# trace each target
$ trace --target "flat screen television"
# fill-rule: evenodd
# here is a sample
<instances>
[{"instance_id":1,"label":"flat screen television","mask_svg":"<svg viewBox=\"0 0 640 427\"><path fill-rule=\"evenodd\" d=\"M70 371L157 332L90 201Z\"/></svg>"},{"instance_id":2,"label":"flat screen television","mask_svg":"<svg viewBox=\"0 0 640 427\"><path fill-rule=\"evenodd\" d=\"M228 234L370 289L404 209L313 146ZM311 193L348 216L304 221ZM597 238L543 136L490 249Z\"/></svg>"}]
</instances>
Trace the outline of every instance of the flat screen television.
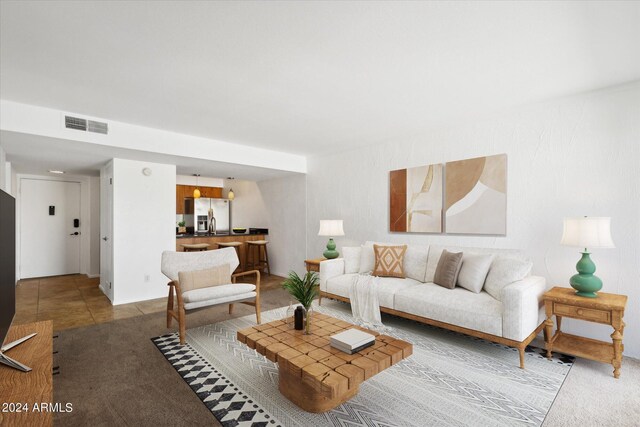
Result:
<instances>
[{"instance_id":1,"label":"flat screen television","mask_svg":"<svg viewBox=\"0 0 640 427\"><path fill-rule=\"evenodd\" d=\"M0 189L0 346L3 344L12 321L15 314L15 267L16 263L15 258L15 198Z\"/></svg>"},{"instance_id":2,"label":"flat screen television","mask_svg":"<svg viewBox=\"0 0 640 427\"><path fill-rule=\"evenodd\" d=\"M15 225L16 221L15 212L15 198L0 189L0 363L4 364L16 369L27 372L32 369L11 358L4 354L4 352L22 343L35 335L34 333L10 343L5 343L8 332L16 312L16 276L15 272L16 260L15 247L16 249L15 230Z\"/></svg>"}]
</instances>

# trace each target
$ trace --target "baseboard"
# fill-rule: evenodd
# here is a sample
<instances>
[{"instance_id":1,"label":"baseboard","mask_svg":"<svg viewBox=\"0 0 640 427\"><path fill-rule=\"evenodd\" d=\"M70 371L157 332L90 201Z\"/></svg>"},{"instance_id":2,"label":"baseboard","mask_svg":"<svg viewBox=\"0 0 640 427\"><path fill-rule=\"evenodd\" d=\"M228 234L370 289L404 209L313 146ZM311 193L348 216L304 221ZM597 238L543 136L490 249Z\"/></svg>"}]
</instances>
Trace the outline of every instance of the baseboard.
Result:
<instances>
[{"instance_id":1,"label":"baseboard","mask_svg":"<svg viewBox=\"0 0 640 427\"><path fill-rule=\"evenodd\" d=\"M99 272L98 274L87 274L87 277L90 278L96 278L100 277L100 276Z\"/></svg>"}]
</instances>

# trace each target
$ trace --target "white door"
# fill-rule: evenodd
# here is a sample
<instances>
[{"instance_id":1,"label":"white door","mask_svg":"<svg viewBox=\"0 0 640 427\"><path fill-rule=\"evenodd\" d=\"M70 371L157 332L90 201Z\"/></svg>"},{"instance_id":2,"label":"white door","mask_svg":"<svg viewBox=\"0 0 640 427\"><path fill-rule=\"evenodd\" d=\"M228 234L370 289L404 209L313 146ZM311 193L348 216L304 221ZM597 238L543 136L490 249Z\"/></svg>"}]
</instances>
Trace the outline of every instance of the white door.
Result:
<instances>
[{"instance_id":1,"label":"white door","mask_svg":"<svg viewBox=\"0 0 640 427\"><path fill-rule=\"evenodd\" d=\"M22 178L20 193L20 277L25 278L73 274L80 273L80 238L82 222L80 216L80 182L54 181Z\"/></svg>"},{"instance_id":2,"label":"white door","mask_svg":"<svg viewBox=\"0 0 640 427\"><path fill-rule=\"evenodd\" d=\"M100 275L101 287L103 291L112 302L113 300L113 243L112 239L113 219L113 169L112 162L105 166L101 172L101 210L100 215L101 221L100 228L101 246L100 255L101 259L100 266Z\"/></svg>"}]
</instances>

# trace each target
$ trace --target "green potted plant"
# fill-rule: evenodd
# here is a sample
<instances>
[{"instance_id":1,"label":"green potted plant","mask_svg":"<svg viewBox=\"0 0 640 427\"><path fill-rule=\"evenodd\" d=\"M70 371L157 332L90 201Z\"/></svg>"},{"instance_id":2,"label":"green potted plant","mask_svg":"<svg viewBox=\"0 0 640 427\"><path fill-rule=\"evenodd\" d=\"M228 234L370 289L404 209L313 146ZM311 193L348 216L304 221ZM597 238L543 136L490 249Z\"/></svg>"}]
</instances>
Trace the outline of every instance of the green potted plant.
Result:
<instances>
[{"instance_id":1,"label":"green potted plant","mask_svg":"<svg viewBox=\"0 0 640 427\"><path fill-rule=\"evenodd\" d=\"M185 221L182 221L178 222L178 233L186 233L186 223Z\"/></svg>"},{"instance_id":2,"label":"green potted plant","mask_svg":"<svg viewBox=\"0 0 640 427\"><path fill-rule=\"evenodd\" d=\"M305 333L310 334L311 314L311 307L313 300L319 295L319 278L316 272L307 272L302 278L294 271L290 271L287 279L282 283L282 287L289 292L291 296L301 304L305 310Z\"/></svg>"}]
</instances>

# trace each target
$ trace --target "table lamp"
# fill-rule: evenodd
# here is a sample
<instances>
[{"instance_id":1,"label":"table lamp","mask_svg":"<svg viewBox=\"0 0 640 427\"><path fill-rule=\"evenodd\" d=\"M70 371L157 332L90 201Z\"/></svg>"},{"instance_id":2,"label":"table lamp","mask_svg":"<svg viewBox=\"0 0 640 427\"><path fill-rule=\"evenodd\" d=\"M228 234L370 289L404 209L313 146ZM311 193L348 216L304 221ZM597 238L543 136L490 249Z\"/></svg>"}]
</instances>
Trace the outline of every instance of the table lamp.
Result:
<instances>
[{"instance_id":1,"label":"table lamp","mask_svg":"<svg viewBox=\"0 0 640 427\"><path fill-rule=\"evenodd\" d=\"M581 258L576 265L578 273L570 278L570 285L577 291L576 294L585 297L593 298L597 297L596 292L602 288L602 280L593 274L596 270L596 266L591 259L587 248L613 248L615 247L611 237L610 228L610 217L584 217L570 218L565 218L562 237L561 244L567 246L573 246L584 248Z\"/></svg>"},{"instance_id":2,"label":"table lamp","mask_svg":"<svg viewBox=\"0 0 640 427\"><path fill-rule=\"evenodd\" d=\"M320 220L320 228L317 236L322 236L329 237L329 240L326 246L327 249L323 252L324 257L328 259L333 259L339 257L339 252L334 249L336 249L336 245L332 237L340 236L344 236L343 225L343 220Z\"/></svg>"}]
</instances>

